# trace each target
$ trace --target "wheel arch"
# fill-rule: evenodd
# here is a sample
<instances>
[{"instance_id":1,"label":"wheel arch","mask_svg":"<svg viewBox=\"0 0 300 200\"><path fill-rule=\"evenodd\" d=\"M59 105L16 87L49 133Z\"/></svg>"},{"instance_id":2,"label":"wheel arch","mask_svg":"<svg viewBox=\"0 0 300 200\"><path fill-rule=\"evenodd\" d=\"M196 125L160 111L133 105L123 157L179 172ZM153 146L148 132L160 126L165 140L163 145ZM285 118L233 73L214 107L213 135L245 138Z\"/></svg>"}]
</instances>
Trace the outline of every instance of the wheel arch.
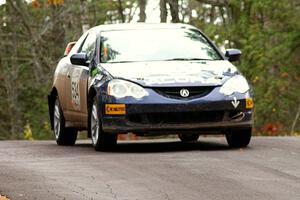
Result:
<instances>
[{"instance_id":1,"label":"wheel arch","mask_svg":"<svg viewBox=\"0 0 300 200\"><path fill-rule=\"evenodd\" d=\"M57 87L53 87L49 95L48 96L48 104L49 116L50 120L51 128L53 131L54 123L53 116L54 112L54 108L56 97L57 95L58 97L58 92L56 88Z\"/></svg>"},{"instance_id":2,"label":"wheel arch","mask_svg":"<svg viewBox=\"0 0 300 200\"><path fill-rule=\"evenodd\" d=\"M87 107L88 111L93 102L93 98L97 95L97 91L95 87L93 86L91 86L88 91L87 100L88 104L87 102Z\"/></svg>"},{"instance_id":3,"label":"wheel arch","mask_svg":"<svg viewBox=\"0 0 300 200\"><path fill-rule=\"evenodd\" d=\"M97 95L97 91L95 87L93 86L91 86L88 91L87 99L87 103L88 117L88 135L89 139L91 136L90 127L90 122L89 124L90 119L90 115L91 109L93 102L94 97Z\"/></svg>"}]
</instances>

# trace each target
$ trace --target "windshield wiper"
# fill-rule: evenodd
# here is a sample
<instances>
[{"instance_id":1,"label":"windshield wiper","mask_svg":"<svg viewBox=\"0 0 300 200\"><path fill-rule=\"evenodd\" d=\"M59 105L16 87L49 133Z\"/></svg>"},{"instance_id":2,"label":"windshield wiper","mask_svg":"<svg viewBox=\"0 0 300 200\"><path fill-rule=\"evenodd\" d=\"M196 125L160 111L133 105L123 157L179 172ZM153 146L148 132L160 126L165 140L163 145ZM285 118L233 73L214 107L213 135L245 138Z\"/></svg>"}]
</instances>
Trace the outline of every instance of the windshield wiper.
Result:
<instances>
[{"instance_id":1,"label":"windshield wiper","mask_svg":"<svg viewBox=\"0 0 300 200\"><path fill-rule=\"evenodd\" d=\"M196 58L173 58L171 59L167 59L164 61L212 61L212 59L208 59Z\"/></svg>"}]
</instances>

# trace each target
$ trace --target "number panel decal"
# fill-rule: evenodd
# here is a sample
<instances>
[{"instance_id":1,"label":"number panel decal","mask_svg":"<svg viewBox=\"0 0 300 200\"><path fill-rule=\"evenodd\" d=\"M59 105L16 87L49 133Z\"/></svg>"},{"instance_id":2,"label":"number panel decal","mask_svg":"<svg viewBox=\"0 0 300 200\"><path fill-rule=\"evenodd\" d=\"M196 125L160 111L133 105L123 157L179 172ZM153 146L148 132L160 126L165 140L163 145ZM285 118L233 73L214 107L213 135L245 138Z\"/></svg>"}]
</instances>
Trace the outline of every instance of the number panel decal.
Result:
<instances>
[{"instance_id":1,"label":"number panel decal","mask_svg":"<svg viewBox=\"0 0 300 200\"><path fill-rule=\"evenodd\" d=\"M82 69L75 68L72 74L71 83L71 89L72 101L72 105L75 111L76 110L80 110L80 79L82 71Z\"/></svg>"}]
</instances>

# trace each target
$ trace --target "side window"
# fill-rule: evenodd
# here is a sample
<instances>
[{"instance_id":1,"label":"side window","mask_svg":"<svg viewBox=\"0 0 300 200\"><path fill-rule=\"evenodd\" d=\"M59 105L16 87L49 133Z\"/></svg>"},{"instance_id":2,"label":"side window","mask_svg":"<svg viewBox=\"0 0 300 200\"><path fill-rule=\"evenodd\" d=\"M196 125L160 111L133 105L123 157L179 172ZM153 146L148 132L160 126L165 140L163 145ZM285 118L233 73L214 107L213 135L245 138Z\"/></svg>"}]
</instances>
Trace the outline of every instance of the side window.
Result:
<instances>
[{"instance_id":1,"label":"side window","mask_svg":"<svg viewBox=\"0 0 300 200\"><path fill-rule=\"evenodd\" d=\"M83 46L81 48L80 53L87 53L87 55L89 59L90 60L91 60L95 49L96 39L96 34L94 33L90 33L87 37L85 41L84 42Z\"/></svg>"}]
</instances>

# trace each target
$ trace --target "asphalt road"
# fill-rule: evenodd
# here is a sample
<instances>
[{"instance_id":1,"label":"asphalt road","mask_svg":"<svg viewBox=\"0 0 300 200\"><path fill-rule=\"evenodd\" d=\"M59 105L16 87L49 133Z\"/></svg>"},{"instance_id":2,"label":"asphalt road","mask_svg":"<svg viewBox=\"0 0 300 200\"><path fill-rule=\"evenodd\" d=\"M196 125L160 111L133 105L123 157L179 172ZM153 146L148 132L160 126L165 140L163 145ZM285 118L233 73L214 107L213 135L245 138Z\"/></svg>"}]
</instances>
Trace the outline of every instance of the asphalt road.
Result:
<instances>
[{"instance_id":1,"label":"asphalt road","mask_svg":"<svg viewBox=\"0 0 300 200\"><path fill-rule=\"evenodd\" d=\"M32 200L37 199L42 200L67 199L74 200L93 199L106 200L110 199L147 200L163 200L175 199L179 200L226 199L232 200L237 199L289 199L300 199L300 137L254 138L249 148L232 150L228 148L224 137L200 138L198 143L183 144L176 140L158 140L131 142L120 142L114 152L95 152L91 146L90 141L78 141L74 147L65 147L57 146L54 141L0 141L0 193L9 196L11 200L22 199Z\"/></svg>"}]
</instances>

